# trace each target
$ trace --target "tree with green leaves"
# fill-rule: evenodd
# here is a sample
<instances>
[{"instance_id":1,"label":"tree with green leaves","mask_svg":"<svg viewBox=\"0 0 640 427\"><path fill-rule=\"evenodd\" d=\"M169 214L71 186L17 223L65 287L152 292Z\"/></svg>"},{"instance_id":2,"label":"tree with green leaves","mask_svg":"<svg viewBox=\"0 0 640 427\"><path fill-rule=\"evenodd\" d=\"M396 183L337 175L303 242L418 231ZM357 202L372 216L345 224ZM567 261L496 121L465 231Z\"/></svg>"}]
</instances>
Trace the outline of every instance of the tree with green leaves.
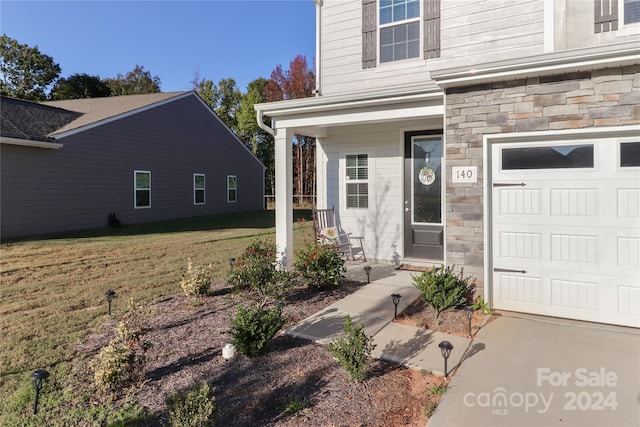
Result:
<instances>
[{"instance_id":1,"label":"tree with green leaves","mask_svg":"<svg viewBox=\"0 0 640 427\"><path fill-rule=\"evenodd\" d=\"M315 86L315 73L309 69L305 55L299 55L290 62L288 71L283 70L281 65L276 66L264 90L267 102L312 97ZM296 196L315 195L315 138L301 135L295 135L294 144L294 168L293 191ZM299 203L303 201L300 196Z\"/></svg>"},{"instance_id":2,"label":"tree with green leaves","mask_svg":"<svg viewBox=\"0 0 640 427\"><path fill-rule=\"evenodd\" d=\"M46 89L58 77L61 71L60 66L54 62L53 58L40 52L37 46L32 47L22 44L4 34L0 38L0 94L16 98L35 101L45 100L47 96Z\"/></svg>"},{"instance_id":3,"label":"tree with green leaves","mask_svg":"<svg viewBox=\"0 0 640 427\"><path fill-rule=\"evenodd\" d=\"M212 109L221 120L238 135L238 120L237 116L240 109L242 94L233 78L221 79L218 83L218 85L214 84L212 80L199 78L197 71L192 82L193 88Z\"/></svg>"},{"instance_id":4,"label":"tree with green leaves","mask_svg":"<svg viewBox=\"0 0 640 427\"><path fill-rule=\"evenodd\" d=\"M262 162L266 166L265 181L265 193L269 195L274 195L275 179L275 164L274 141L273 136L259 127L256 118L256 113L254 109L255 104L266 102L266 97L264 93L264 89L268 82L265 78L259 78L250 82L247 87L247 92L242 96L237 117L237 135L252 151Z\"/></svg>"},{"instance_id":5,"label":"tree with green leaves","mask_svg":"<svg viewBox=\"0 0 640 427\"><path fill-rule=\"evenodd\" d=\"M93 76L86 74L80 74L76 73L66 78L59 78L51 90L50 99L55 100L76 99L87 98L106 97L111 95L111 91L108 85L97 76Z\"/></svg>"},{"instance_id":6,"label":"tree with green leaves","mask_svg":"<svg viewBox=\"0 0 640 427\"><path fill-rule=\"evenodd\" d=\"M108 78L103 81L109 87L112 96L159 93L161 82L159 76L151 76L150 71L144 70L144 66L136 65L134 69L125 75L119 74L114 78Z\"/></svg>"}]
</instances>

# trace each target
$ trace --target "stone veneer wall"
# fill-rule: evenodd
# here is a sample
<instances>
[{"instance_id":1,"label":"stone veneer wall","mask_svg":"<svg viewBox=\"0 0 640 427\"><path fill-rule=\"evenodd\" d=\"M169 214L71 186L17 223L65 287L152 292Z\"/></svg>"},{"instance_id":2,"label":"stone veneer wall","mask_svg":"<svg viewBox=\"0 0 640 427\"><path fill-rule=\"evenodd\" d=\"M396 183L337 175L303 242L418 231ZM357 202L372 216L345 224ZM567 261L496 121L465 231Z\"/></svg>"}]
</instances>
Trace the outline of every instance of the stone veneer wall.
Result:
<instances>
[{"instance_id":1,"label":"stone veneer wall","mask_svg":"<svg viewBox=\"0 0 640 427\"><path fill-rule=\"evenodd\" d=\"M640 124L640 65L532 78L449 89L446 92L446 156L447 160L446 215L447 263L462 267L482 286L484 269L483 224L483 134L490 134L571 129ZM478 184L451 183L451 167L472 165L478 166Z\"/></svg>"}]
</instances>

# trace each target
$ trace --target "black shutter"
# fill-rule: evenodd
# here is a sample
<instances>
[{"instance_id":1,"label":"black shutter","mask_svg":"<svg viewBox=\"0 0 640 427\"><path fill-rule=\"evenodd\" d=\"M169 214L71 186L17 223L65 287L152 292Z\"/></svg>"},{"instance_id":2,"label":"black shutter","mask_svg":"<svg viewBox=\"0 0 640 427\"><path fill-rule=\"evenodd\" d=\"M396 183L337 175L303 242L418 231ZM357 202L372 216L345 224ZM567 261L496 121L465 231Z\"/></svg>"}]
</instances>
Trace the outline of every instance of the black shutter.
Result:
<instances>
[{"instance_id":1,"label":"black shutter","mask_svg":"<svg viewBox=\"0 0 640 427\"><path fill-rule=\"evenodd\" d=\"M618 0L594 0L594 26L595 33L598 33L610 31L618 29Z\"/></svg>"},{"instance_id":2,"label":"black shutter","mask_svg":"<svg viewBox=\"0 0 640 427\"><path fill-rule=\"evenodd\" d=\"M424 59L440 58L440 30L441 26L440 21L440 0L424 0L424 39L423 43Z\"/></svg>"},{"instance_id":3,"label":"black shutter","mask_svg":"<svg viewBox=\"0 0 640 427\"><path fill-rule=\"evenodd\" d=\"M362 69L375 68L377 64L377 0L362 0Z\"/></svg>"}]
</instances>

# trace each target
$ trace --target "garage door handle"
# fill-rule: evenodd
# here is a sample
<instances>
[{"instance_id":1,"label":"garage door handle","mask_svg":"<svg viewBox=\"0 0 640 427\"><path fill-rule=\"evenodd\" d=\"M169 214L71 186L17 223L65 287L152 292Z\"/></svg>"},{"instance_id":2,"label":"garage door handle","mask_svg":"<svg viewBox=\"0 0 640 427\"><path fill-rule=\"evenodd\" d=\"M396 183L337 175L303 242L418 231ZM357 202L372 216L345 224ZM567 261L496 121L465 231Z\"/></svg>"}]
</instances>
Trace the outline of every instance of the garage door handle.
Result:
<instances>
[{"instance_id":1,"label":"garage door handle","mask_svg":"<svg viewBox=\"0 0 640 427\"><path fill-rule=\"evenodd\" d=\"M494 268L493 271L496 272L505 272L518 273L525 274L528 273L524 270L507 269L503 268Z\"/></svg>"},{"instance_id":2,"label":"garage door handle","mask_svg":"<svg viewBox=\"0 0 640 427\"><path fill-rule=\"evenodd\" d=\"M524 183L495 183L494 182L493 187L511 187L518 186L523 187L527 185Z\"/></svg>"}]
</instances>

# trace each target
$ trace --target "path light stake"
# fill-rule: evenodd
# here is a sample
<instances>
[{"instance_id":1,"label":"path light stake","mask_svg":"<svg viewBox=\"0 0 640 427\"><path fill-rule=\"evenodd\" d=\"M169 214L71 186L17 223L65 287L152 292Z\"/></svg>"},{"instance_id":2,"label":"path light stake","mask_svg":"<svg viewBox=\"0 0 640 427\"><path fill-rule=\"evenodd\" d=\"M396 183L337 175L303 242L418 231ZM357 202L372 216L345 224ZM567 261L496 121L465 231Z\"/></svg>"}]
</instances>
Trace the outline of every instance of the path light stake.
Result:
<instances>
[{"instance_id":1,"label":"path light stake","mask_svg":"<svg viewBox=\"0 0 640 427\"><path fill-rule=\"evenodd\" d=\"M397 310L398 306L401 296L400 294L392 294L391 296L394 306L394 321L397 317Z\"/></svg>"},{"instance_id":2,"label":"path light stake","mask_svg":"<svg viewBox=\"0 0 640 427\"><path fill-rule=\"evenodd\" d=\"M34 371L30 376L31 381L32 381L35 392L34 407L33 412L34 416L37 412L38 399L40 390L41 390L50 374L48 371L40 369Z\"/></svg>"},{"instance_id":3,"label":"path light stake","mask_svg":"<svg viewBox=\"0 0 640 427\"><path fill-rule=\"evenodd\" d=\"M105 294L108 304L108 315L111 315L111 304L113 300L116 296L116 292L110 289L105 293Z\"/></svg>"},{"instance_id":4,"label":"path light stake","mask_svg":"<svg viewBox=\"0 0 640 427\"><path fill-rule=\"evenodd\" d=\"M453 345L450 342L446 341L441 341L438 346L441 350L442 356L444 360L444 375L446 379L448 373L447 364L447 359L449 358L451 350L453 349Z\"/></svg>"},{"instance_id":5,"label":"path light stake","mask_svg":"<svg viewBox=\"0 0 640 427\"><path fill-rule=\"evenodd\" d=\"M474 314L475 309L471 306L467 306L463 309L465 310L468 321L468 325L469 337L473 336L472 335L472 321Z\"/></svg>"},{"instance_id":6,"label":"path light stake","mask_svg":"<svg viewBox=\"0 0 640 427\"><path fill-rule=\"evenodd\" d=\"M230 273L230 275L233 271L233 268L236 260L235 258L229 258Z\"/></svg>"},{"instance_id":7,"label":"path light stake","mask_svg":"<svg viewBox=\"0 0 640 427\"><path fill-rule=\"evenodd\" d=\"M372 268L372 267L368 265L363 268L367 276L367 284L371 283L370 282L370 275Z\"/></svg>"}]
</instances>

